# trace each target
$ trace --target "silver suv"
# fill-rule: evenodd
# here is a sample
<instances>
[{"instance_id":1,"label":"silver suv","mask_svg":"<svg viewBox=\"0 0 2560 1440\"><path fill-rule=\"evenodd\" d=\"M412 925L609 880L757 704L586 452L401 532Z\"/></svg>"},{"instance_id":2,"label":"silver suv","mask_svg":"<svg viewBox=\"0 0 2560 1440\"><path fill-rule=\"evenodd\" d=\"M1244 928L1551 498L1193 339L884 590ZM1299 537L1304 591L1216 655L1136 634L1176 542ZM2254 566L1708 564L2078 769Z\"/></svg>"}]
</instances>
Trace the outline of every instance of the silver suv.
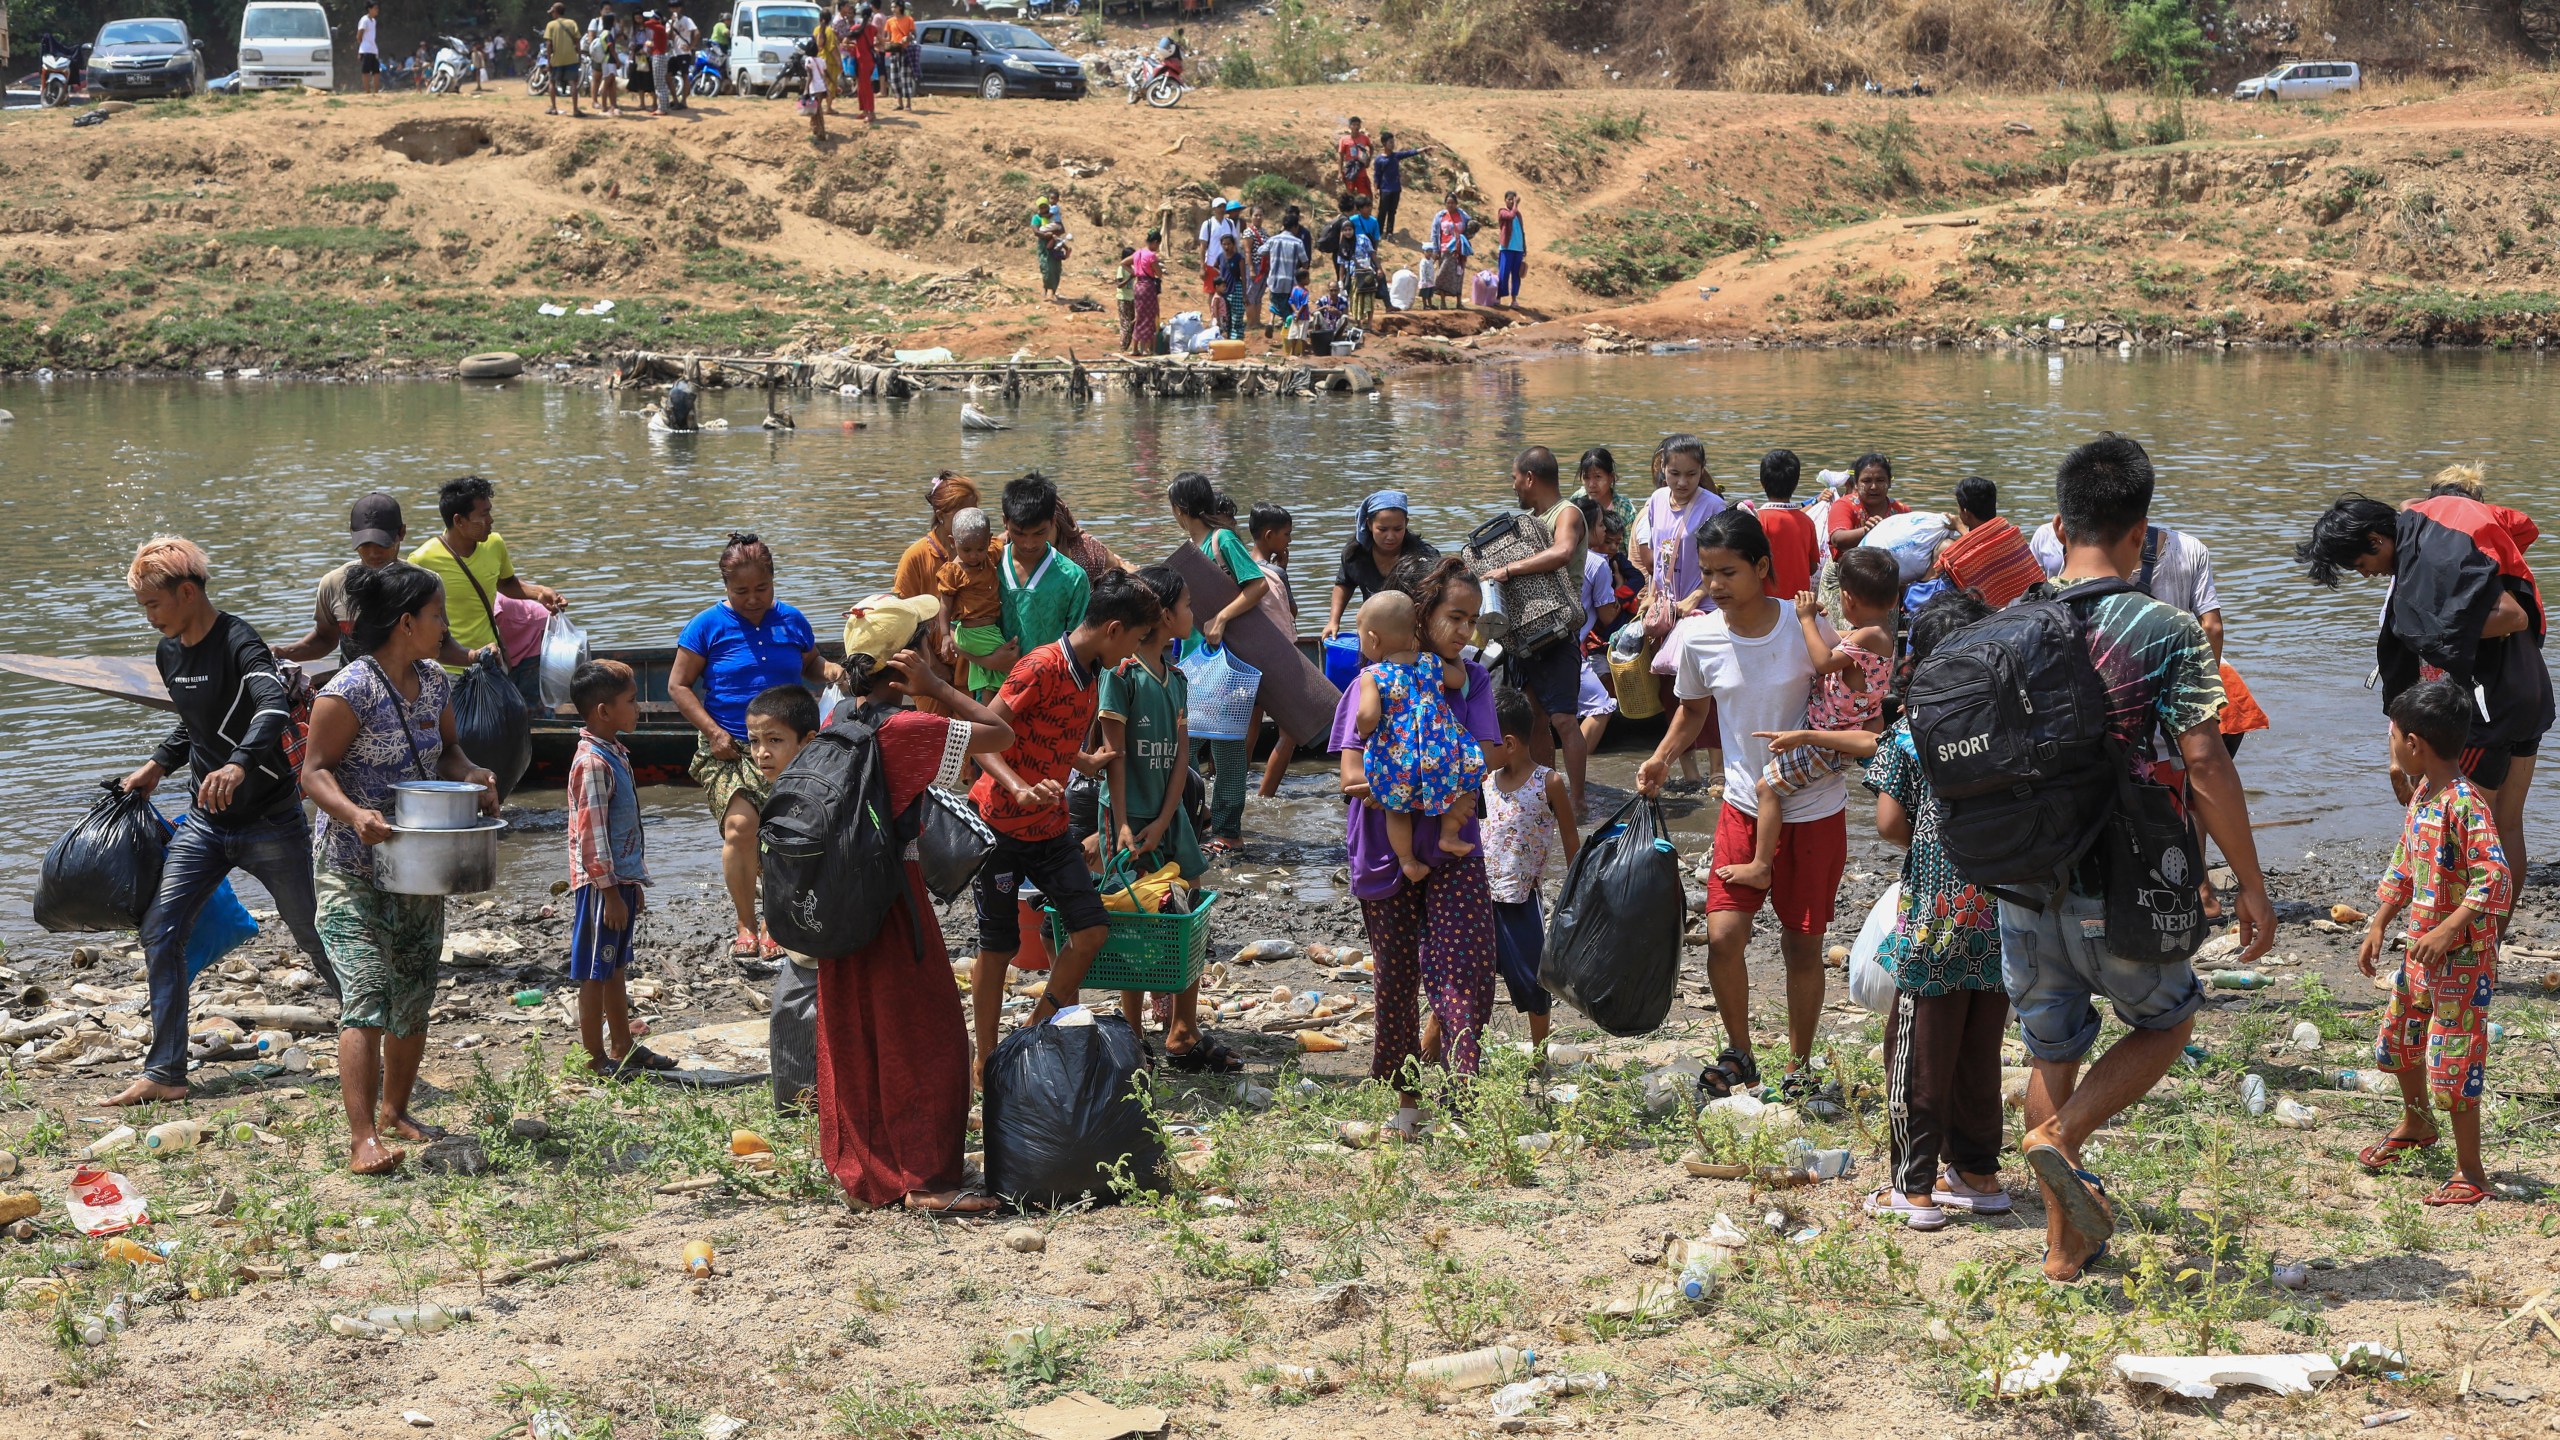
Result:
<instances>
[{"instance_id":1,"label":"silver suv","mask_svg":"<svg viewBox=\"0 0 2560 1440\"><path fill-rule=\"evenodd\" d=\"M2294 62L2280 66L2263 76L2238 82L2231 96L2236 100L2263 99L2270 100L2308 98L2335 93L2351 93L2361 88L2361 68L2354 62Z\"/></svg>"}]
</instances>

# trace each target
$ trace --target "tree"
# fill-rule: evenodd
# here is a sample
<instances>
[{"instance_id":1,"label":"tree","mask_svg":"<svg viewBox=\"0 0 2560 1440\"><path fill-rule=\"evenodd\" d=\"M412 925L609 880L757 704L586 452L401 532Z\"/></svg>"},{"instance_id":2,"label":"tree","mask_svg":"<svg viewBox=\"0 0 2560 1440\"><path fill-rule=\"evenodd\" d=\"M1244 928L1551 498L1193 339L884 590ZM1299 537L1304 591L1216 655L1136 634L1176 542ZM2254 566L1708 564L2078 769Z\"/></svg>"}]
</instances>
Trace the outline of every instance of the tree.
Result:
<instances>
[{"instance_id":1,"label":"tree","mask_svg":"<svg viewBox=\"0 0 2560 1440\"><path fill-rule=\"evenodd\" d=\"M2133 66L2158 89L2166 93L2185 93L2203 68L2210 44L2190 9L2188 0L2127 0L2118 20L2118 41L2113 58Z\"/></svg>"}]
</instances>

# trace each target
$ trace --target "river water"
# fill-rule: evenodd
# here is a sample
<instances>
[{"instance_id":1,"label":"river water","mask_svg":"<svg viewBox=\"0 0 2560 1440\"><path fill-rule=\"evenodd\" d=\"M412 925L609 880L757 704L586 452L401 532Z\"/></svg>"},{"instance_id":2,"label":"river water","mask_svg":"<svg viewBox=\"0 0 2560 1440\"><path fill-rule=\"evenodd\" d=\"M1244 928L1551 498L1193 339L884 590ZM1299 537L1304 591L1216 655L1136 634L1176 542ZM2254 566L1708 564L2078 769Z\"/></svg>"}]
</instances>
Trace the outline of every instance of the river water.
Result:
<instances>
[{"instance_id":1,"label":"river water","mask_svg":"<svg viewBox=\"0 0 2560 1440\"><path fill-rule=\"evenodd\" d=\"M1403 375L1380 397L1197 402L1023 400L1009 432L964 436L954 395L895 403L802 397L793 433L761 432L756 393L710 397L742 429L677 437L650 433L619 396L558 386L171 380L0 382L0 558L14 601L0 616L0 651L148 655L153 641L121 580L134 543L161 530L191 535L212 554L216 600L282 641L305 633L315 578L346 555L346 505L377 486L401 497L416 541L433 532L435 485L472 470L499 482L498 519L522 574L563 591L598 644L665 645L718 591L714 557L727 530L756 529L777 549L783 596L819 621L885 586L899 552L922 529L924 478L946 466L994 483L1036 466L1056 479L1082 521L1124 555L1152 559L1180 543L1160 496L1176 471L1205 470L1243 505L1274 500L1294 511L1300 604L1317 607L1358 497L1386 485L1412 493L1418 533L1445 544L1509 499L1508 458L1525 444L1613 447L1641 490L1644 457L1664 431L1698 431L1728 494L1755 494L1755 457L1775 444L1795 448L1811 471L1875 449L1895 457L1899 498L1946 509L1956 478L1986 474L2022 527L2050 514L2053 466L2071 445L2110 427L2142 439L2162 473L2155 515L2211 545L2234 660L2275 722L2240 757L2256 817L2268 855L2284 859L2331 839L2383 840L2394 826L2376 699L2363 688L2379 589L2317 592L2289 561L2290 543L2333 495L2350 488L2406 499L2436 466L2459 459L2487 464L2494 498L2546 516L2560 512L2560 483L2540 470L2560 437L2560 372L2535 356L1739 352L1639 358L1567 358ZM86 806L93 780L139 763L166 717L49 684L0 675L0 938L25 935L32 880L45 845ZM708 874L713 841L689 792L652 794L652 870L692 882ZM531 794L510 884L562 870L554 797ZM1268 823L1315 841L1328 823L1310 772ZM1613 756L1594 773L1617 778L1633 760Z\"/></svg>"}]
</instances>

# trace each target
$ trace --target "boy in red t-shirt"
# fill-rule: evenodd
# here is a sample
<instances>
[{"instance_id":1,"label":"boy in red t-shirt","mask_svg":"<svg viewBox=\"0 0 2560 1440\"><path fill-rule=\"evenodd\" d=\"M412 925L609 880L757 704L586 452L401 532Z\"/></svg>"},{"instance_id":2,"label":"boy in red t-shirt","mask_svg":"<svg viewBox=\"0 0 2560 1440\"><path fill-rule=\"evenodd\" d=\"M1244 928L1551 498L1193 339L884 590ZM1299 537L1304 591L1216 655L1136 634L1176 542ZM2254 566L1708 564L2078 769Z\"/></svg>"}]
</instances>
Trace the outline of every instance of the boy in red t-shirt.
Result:
<instances>
[{"instance_id":1,"label":"boy in red t-shirt","mask_svg":"<svg viewBox=\"0 0 2560 1440\"><path fill-rule=\"evenodd\" d=\"M1059 913L1069 932L1067 943L1054 958L1045 992L1026 1023L1039 1024L1077 1006L1080 982L1107 935L1107 917L1080 844L1070 836L1064 786L1070 773L1100 775L1112 757L1111 751L1085 752L1081 747L1096 718L1099 675L1136 655L1162 612L1154 593L1120 570L1095 575L1082 619L1068 634L1021 657L1008 674L991 707L1015 732L1008 750L978 757L982 772L970 795L997 838L974 883L980 938L970 986L979 1076L995 1045L1007 964L1021 946L1017 891L1027 879Z\"/></svg>"},{"instance_id":2,"label":"boy in red t-shirt","mask_svg":"<svg viewBox=\"0 0 2560 1440\"><path fill-rule=\"evenodd\" d=\"M1775 449L1764 455L1759 464L1759 478L1765 499L1745 505L1760 521L1770 547L1771 577L1767 593L1791 596L1810 588L1819 560L1819 543L1813 519L1794 500L1802 472L1799 458L1789 449Z\"/></svg>"}]
</instances>

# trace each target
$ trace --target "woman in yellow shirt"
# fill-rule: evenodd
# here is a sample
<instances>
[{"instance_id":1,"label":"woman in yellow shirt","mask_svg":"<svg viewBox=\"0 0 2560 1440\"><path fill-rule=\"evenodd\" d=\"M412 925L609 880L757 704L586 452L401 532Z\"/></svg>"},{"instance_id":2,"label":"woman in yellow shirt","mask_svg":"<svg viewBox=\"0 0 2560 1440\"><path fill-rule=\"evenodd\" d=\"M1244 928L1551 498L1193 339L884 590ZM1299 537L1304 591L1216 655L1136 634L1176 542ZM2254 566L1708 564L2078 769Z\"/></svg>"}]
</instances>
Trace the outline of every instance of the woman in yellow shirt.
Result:
<instances>
[{"instance_id":1,"label":"woman in yellow shirt","mask_svg":"<svg viewBox=\"0 0 2560 1440\"><path fill-rule=\"evenodd\" d=\"M823 13L816 30L817 60L819 68L824 77L823 86L824 93L820 98L820 113L833 114L834 79L838 73L839 59L839 41L835 21Z\"/></svg>"}]
</instances>

